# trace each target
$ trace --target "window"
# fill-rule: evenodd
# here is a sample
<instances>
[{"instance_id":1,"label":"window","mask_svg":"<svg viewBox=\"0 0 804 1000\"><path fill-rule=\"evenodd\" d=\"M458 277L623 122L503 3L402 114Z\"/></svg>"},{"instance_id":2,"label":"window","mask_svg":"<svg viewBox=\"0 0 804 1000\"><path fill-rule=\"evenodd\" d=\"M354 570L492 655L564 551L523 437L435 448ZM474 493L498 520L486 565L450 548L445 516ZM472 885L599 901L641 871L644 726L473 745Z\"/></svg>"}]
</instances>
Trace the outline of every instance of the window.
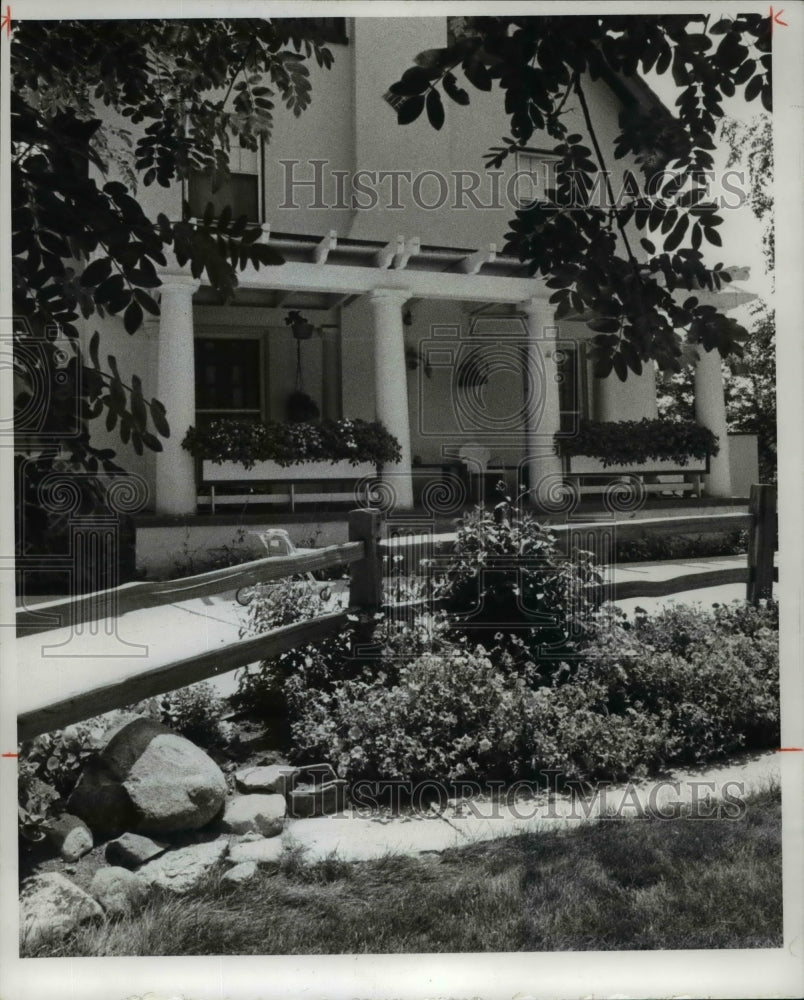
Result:
<instances>
[{"instance_id":1,"label":"window","mask_svg":"<svg viewBox=\"0 0 804 1000\"><path fill-rule=\"evenodd\" d=\"M556 171L557 157L544 151L526 149L517 151L514 155L514 165L513 170L515 179L512 191L512 201L515 208L525 208L535 200L544 201L547 189L556 187Z\"/></svg>"},{"instance_id":2,"label":"window","mask_svg":"<svg viewBox=\"0 0 804 1000\"><path fill-rule=\"evenodd\" d=\"M261 179L262 147L261 142L256 151L243 148L235 137L230 150L229 159L230 174L216 191L212 191L212 174L196 172L189 176L187 200L190 206L191 214L195 217L202 217L208 203L212 202L217 216L229 204L234 219L244 215L252 222L262 222L262 198Z\"/></svg>"},{"instance_id":3,"label":"window","mask_svg":"<svg viewBox=\"0 0 804 1000\"><path fill-rule=\"evenodd\" d=\"M262 369L261 344L259 338L211 337L196 338L195 345L196 409L199 426L216 417L226 416L258 420L262 417L261 373Z\"/></svg>"}]
</instances>

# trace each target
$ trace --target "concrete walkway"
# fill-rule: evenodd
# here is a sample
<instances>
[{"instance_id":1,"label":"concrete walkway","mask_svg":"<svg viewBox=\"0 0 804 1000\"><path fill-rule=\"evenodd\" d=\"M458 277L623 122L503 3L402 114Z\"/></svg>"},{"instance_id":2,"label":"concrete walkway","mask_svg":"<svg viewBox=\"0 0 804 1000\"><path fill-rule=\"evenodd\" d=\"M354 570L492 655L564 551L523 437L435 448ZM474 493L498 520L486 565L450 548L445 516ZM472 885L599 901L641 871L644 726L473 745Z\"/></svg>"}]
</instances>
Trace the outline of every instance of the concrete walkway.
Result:
<instances>
[{"instance_id":1,"label":"concrete walkway","mask_svg":"<svg viewBox=\"0 0 804 1000\"><path fill-rule=\"evenodd\" d=\"M103 684L114 683L148 669L211 650L237 640L247 617L247 609L239 605L231 592L210 597L131 612L120 617L18 638L16 646L18 669L18 712L28 712ZM657 580L745 565L745 555L622 565L612 569L613 582L638 579ZM651 611L671 601L699 602L707 606L745 598L744 583L689 591L669 597L639 598L618 602L629 615L637 605ZM236 688L234 671L211 680L222 696L230 695ZM331 609L344 601L347 583L338 581L332 587Z\"/></svg>"},{"instance_id":2,"label":"concrete walkway","mask_svg":"<svg viewBox=\"0 0 804 1000\"><path fill-rule=\"evenodd\" d=\"M742 813L742 803L748 794L780 785L780 755L774 751L743 756L721 766L671 772L662 780L642 780L627 784L598 784L594 793L583 796L531 794L523 787L512 786L504 802L485 797L451 800L426 808L413 809L408 815L392 817L379 811L351 806L336 816L288 821L282 836L287 847L303 847L305 861L316 862L332 856L345 861L377 860L390 854L415 856L526 833L566 832L592 821L657 817L670 819L683 806L698 820L737 819Z\"/></svg>"}]
</instances>

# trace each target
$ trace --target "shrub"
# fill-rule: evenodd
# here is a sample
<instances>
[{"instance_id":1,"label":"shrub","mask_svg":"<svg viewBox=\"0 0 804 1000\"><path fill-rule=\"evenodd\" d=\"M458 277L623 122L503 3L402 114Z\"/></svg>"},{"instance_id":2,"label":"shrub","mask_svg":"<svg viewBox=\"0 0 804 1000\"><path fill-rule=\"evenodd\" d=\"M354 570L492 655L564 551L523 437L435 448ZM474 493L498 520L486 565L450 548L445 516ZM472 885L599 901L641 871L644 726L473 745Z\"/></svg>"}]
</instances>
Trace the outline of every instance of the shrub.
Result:
<instances>
[{"instance_id":1,"label":"shrub","mask_svg":"<svg viewBox=\"0 0 804 1000\"><path fill-rule=\"evenodd\" d=\"M353 778L420 780L492 777L514 777L521 774L528 750L524 743L529 693L521 678L502 673L480 649L473 652L457 647L418 656L399 668L393 684L385 673L351 679L316 693L294 686L292 733L295 759L302 761L324 758L333 762L342 776Z\"/></svg>"},{"instance_id":2,"label":"shrub","mask_svg":"<svg viewBox=\"0 0 804 1000\"><path fill-rule=\"evenodd\" d=\"M541 525L529 514L505 501L493 512L478 507L460 520L450 564L438 584L438 594L444 598L447 609L458 617L460 632L471 641L489 646L494 636L500 650L505 650L507 638L513 638L517 651L543 667L548 674L555 662L574 655L578 644L587 634L595 606L587 588L603 580L590 553L576 550L569 559L561 550L549 527Z\"/></svg>"},{"instance_id":3,"label":"shrub","mask_svg":"<svg viewBox=\"0 0 804 1000\"><path fill-rule=\"evenodd\" d=\"M372 664L352 661L350 675L343 669L346 661L311 655L304 667L287 677L285 687L296 761L327 759L350 779L454 780L458 778L544 780L544 772L553 772L560 780L627 779L673 764L702 762L741 748L774 746L778 740L778 641L773 626L778 610L771 605L759 609L736 605L706 610L678 605L650 619L645 615L595 631L580 650L581 658L555 665L551 675L523 668L523 657L508 646L492 656L484 649L450 641L436 628L435 646L426 651L426 631L404 656L404 642L389 641ZM395 638L417 636L414 628L398 631Z\"/></svg>"},{"instance_id":4,"label":"shrub","mask_svg":"<svg viewBox=\"0 0 804 1000\"><path fill-rule=\"evenodd\" d=\"M229 729L222 719L227 710L226 702L216 692L209 682L203 681L187 687L167 693L154 699L158 708L160 721L171 729L198 745L206 749L218 747L226 743L229 735Z\"/></svg>"}]
</instances>

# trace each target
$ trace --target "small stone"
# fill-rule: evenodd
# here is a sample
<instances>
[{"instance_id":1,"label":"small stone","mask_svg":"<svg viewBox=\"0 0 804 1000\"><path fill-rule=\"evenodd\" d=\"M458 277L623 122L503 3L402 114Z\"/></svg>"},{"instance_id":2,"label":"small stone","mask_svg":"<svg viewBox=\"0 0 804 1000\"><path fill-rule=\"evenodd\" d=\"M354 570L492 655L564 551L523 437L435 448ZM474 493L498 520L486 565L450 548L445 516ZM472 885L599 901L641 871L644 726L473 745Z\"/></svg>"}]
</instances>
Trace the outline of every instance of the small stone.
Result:
<instances>
[{"instance_id":1,"label":"small stone","mask_svg":"<svg viewBox=\"0 0 804 1000\"><path fill-rule=\"evenodd\" d=\"M286 811L286 804L284 796L278 794L262 795L257 793L233 797L227 802L221 823L223 829L230 833L243 834L252 831L259 833L265 837L276 836L282 832Z\"/></svg>"},{"instance_id":2,"label":"small stone","mask_svg":"<svg viewBox=\"0 0 804 1000\"><path fill-rule=\"evenodd\" d=\"M261 869L278 870L280 858L284 852L284 848L280 838L270 838L252 842L240 842L230 845L228 860L236 865L251 862L256 863Z\"/></svg>"},{"instance_id":3,"label":"small stone","mask_svg":"<svg viewBox=\"0 0 804 1000\"><path fill-rule=\"evenodd\" d=\"M201 885L207 878L211 869L223 859L228 847L228 842L224 837L217 840L190 846L171 851L139 868L138 874L150 885L158 886L178 894L183 894Z\"/></svg>"},{"instance_id":4,"label":"small stone","mask_svg":"<svg viewBox=\"0 0 804 1000\"><path fill-rule=\"evenodd\" d=\"M48 832L48 839L59 851L61 858L68 862L75 862L93 849L94 843L93 836L88 826L78 817L67 812L55 818L49 825Z\"/></svg>"},{"instance_id":5,"label":"small stone","mask_svg":"<svg viewBox=\"0 0 804 1000\"><path fill-rule=\"evenodd\" d=\"M300 773L300 769L286 765L271 765L262 767L254 767L237 772L235 776L235 784L237 791L245 794L252 793L276 793L284 795L291 790L296 779Z\"/></svg>"},{"instance_id":6,"label":"small stone","mask_svg":"<svg viewBox=\"0 0 804 1000\"><path fill-rule=\"evenodd\" d=\"M105 856L108 864L132 870L165 853L166 847L155 842L149 838L134 833L126 833L115 840L109 842L106 847Z\"/></svg>"},{"instance_id":7,"label":"small stone","mask_svg":"<svg viewBox=\"0 0 804 1000\"><path fill-rule=\"evenodd\" d=\"M21 941L32 946L44 939L55 937L62 938L82 924L94 920L103 918L103 911L95 899L60 873L51 872L27 878L20 888L20 925Z\"/></svg>"},{"instance_id":8,"label":"small stone","mask_svg":"<svg viewBox=\"0 0 804 1000\"><path fill-rule=\"evenodd\" d=\"M297 788L290 792L287 797L289 814L295 818L306 818L316 816L330 815L342 811L345 806L347 782L343 779L336 779L313 787Z\"/></svg>"},{"instance_id":9,"label":"small stone","mask_svg":"<svg viewBox=\"0 0 804 1000\"><path fill-rule=\"evenodd\" d=\"M241 884L253 878L257 874L258 866L255 861L246 861L236 865L222 876L222 882L233 884Z\"/></svg>"},{"instance_id":10,"label":"small stone","mask_svg":"<svg viewBox=\"0 0 804 1000\"><path fill-rule=\"evenodd\" d=\"M89 888L90 893L101 905L106 913L111 916L122 916L143 903L147 896L148 890L147 884L141 876L121 867L100 868L95 874Z\"/></svg>"},{"instance_id":11,"label":"small stone","mask_svg":"<svg viewBox=\"0 0 804 1000\"><path fill-rule=\"evenodd\" d=\"M243 843L250 842L260 841L264 839L263 835L255 831L250 831L238 837L239 842Z\"/></svg>"}]
</instances>

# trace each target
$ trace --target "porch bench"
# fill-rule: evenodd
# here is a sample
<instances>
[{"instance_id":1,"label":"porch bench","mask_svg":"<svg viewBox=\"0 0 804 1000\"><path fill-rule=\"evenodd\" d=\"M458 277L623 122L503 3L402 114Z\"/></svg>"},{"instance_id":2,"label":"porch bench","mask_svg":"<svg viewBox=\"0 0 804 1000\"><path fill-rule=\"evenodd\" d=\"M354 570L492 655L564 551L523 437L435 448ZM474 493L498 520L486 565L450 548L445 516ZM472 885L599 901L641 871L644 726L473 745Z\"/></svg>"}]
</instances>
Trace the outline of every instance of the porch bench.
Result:
<instances>
[{"instance_id":1,"label":"porch bench","mask_svg":"<svg viewBox=\"0 0 804 1000\"><path fill-rule=\"evenodd\" d=\"M294 512L298 503L358 503L356 488L361 481L377 475L376 468L372 463L351 464L347 461L331 462L307 462L289 466L281 466L272 461L258 462L248 471L241 463L231 462L215 463L205 460L201 464L200 488L209 492L198 492L197 503L201 506L210 505L212 514L218 505L254 503L267 504L287 504ZM351 489L321 490L320 485L327 482L349 483ZM279 483L287 488L278 492L266 492L263 488ZM298 489L309 484L313 489Z\"/></svg>"},{"instance_id":2,"label":"porch bench","mask_svg":"<svg viewBox=\"0 0 804 1000\"><path fill-rule=\"evenodd\" d=\"M649 465L611 465L604 467L602 459L590 456L564 456L564 479L572 485L578 496L604 493L613 482L638 479L646 493L690 493L698 499L702 494L702 475L710 470L708 460L690 459L688 464L683 466L670 460L655 460Z\"/></svg>"}]
</instances>

